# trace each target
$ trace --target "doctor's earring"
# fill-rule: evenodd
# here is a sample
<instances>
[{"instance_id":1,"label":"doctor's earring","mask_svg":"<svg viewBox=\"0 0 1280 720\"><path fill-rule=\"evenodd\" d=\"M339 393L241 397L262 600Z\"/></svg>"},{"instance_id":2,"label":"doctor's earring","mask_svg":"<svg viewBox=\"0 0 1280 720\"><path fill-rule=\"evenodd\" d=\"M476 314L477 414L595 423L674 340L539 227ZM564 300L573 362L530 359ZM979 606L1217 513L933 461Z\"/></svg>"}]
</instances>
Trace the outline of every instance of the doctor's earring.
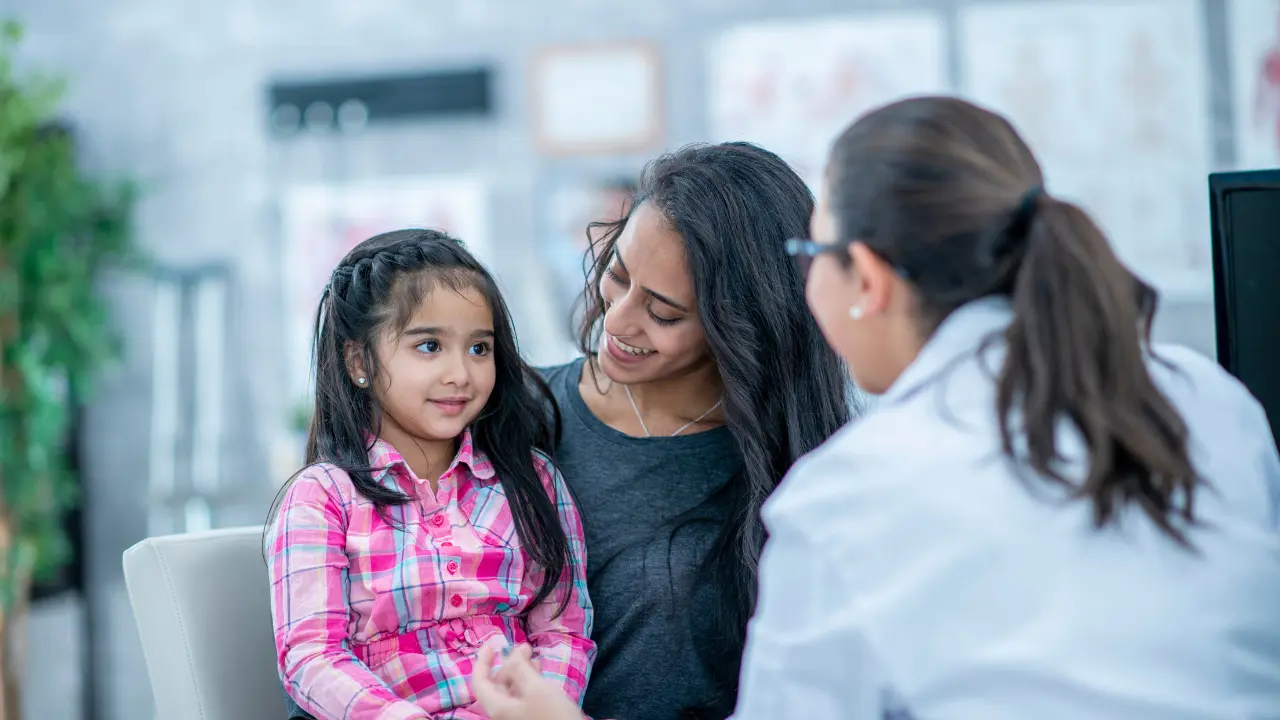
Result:
<instances>
[{"instance_id":1,"label":"doctor's earring","mask_svg":"<svg viewBox=\"0 0 1280 720\"><path fill-rule=\"evenodd\" d=\"M864 314L864 310L861 304L858 304L851 307L848 312L850 317L855 320L860 320Z\"/></svg>"}]
</instances>

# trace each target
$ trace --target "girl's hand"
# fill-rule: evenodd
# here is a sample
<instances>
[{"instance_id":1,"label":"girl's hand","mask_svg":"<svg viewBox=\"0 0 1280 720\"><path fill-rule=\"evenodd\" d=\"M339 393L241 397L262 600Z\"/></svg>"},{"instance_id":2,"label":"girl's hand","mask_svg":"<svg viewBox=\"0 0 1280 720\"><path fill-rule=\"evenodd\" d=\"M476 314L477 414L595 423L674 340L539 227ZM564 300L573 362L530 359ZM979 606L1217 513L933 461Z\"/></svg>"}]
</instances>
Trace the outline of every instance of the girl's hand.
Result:
<instances>
[{"instance_id":1,"label":"girl's hand","mask_svg":"<svg viewBox=\"0 0 1280 720\"><path fill-rule=\"evenodd\" d=\"M527 644L521 644L502 660L497 673L492 672L497 648L496 644L487 644L481 648L474 665L472 683L475 695L492 720L586 720L576 704L566 696L558 684L542 676L531 662L532 648Z\"/></svg>"}]
</instances>

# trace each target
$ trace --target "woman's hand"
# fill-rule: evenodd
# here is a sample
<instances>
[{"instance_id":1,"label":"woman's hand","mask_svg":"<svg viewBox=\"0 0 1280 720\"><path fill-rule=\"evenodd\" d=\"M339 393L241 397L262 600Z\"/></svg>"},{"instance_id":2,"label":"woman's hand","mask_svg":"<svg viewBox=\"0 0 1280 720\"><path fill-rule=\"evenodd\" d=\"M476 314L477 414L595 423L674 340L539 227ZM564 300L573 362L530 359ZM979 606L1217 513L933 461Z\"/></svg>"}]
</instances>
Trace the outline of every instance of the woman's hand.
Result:
<instances>
[{"instance_id":1,"label":"woman's hand","mask_svg":"<svg viewBox=\"0 0 1280 720\"><path fill-rule=\"evenodd\" d=\"M565 695L559 684L542 676L532 663L532 648L526 644L520 645L504 658L497 672L492 672L494 660L497 649L494 644L487 644L481 648L474 665L472 683L475 695L492 720L586 720L577 705Z\"/></svg>"}]
</instances>

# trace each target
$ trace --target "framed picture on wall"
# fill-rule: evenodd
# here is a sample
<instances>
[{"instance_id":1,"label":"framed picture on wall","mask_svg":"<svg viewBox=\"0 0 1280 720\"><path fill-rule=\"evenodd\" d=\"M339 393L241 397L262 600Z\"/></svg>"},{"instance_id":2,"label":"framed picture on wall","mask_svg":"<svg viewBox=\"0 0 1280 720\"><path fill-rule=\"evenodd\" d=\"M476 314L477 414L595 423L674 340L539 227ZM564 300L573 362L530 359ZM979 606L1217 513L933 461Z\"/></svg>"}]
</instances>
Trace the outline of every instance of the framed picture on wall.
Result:
<instances>
[{"instance_id":1,"label":"framed picture on wall","mask_svg":"<svg viewBox=\"0 0 1280 720\"><path fill-rule=\"evenodd\" d=\"M1280 168L1280 0L1234 0L1228 7L1228 28L1236 127L1237 155L1236 167L1250 169Z\"/></svg>"},{"instance_id":2,"label":"framed picture on wall","mask_svg":"<svg viewBox=\"0 0 1280 720\"><path fill-rule=\"evenodd\" d=\"M943 92L949 88L944 17L931 9L898 11L755 21L730 27L710 42L707 102L710 132L714 141L751 141L781 155L817 192L828 153L835 138L856 118L876 106L910 95Z\"/></svg>"},{"instance_id":3,"label":"framed picture on wall","mask_svg":"<svg viewBox=\"0 0 1280 720\"><path fill-rule=\"evenodd\" d=\"M632 41L554 46L537 53L531 64L530 91L532 123L536 147L543 153L554 155L624 154L651 151L660 146L665 133L662 65L659 51L652 42Z\"/></svg>"},{"instance_id":4,"label":"framed picture on wall","mask_svg":"<svg viewBox=\"0 0 1280 720\"><path fill-rule=\"evenodd\" d=\"M1082 205L1106 231L1121 259L1160 289L1165 300L1183 303L1207 303L1212 295L1209 209L1204 201L1204 179L1212 168L1212 124L1202 5L1198 0L1084 0L1068 3L1042 0L1033 3L969 4L959 11L960 47L964 60L963 94L1008 116L1039 156L1049 192ZM1259 11L1253 21L1259 25L1267 15Z\"/></svg>"}]
</instances>

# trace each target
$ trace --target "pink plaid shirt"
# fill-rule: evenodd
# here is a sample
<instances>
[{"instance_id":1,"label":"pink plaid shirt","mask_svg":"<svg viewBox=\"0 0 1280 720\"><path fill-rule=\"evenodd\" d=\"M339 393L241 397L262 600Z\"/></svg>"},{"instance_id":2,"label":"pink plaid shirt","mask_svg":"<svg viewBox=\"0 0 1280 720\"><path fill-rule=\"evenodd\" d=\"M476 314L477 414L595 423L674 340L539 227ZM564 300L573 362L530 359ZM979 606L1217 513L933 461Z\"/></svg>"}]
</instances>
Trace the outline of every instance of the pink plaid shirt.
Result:
<instances>
[{"instance_id":1,"label":"pink plaid shirt","mask_svg":"<svg viewBox=\"0 0 1280 720\"><path fill-rule=\"evenodd\" d=\"M415 477L400 454L381 440L369 452L376 480L416 498L415 502L388 510L390 524L355 489L347 474L327 463L309 467L290 485L269 539L274 630L282 681L297 703L321 720L484 719L469 684L475 652L489 639L502 635L511 643L531 642L543 673L561 682L569 695L580 702L596 651L591 639L592 611L586 588L584 540L580 518L561 476L546 458L535 454L535 466L557 508L574 557L551 598L522 618L542 578L521 549L515 523L492 464L474 447L468 430L450 467L441 477L434 495L429 483ZM568 605L560 617L552 617L567 595Z\"/></svg>"}]
</instances>

